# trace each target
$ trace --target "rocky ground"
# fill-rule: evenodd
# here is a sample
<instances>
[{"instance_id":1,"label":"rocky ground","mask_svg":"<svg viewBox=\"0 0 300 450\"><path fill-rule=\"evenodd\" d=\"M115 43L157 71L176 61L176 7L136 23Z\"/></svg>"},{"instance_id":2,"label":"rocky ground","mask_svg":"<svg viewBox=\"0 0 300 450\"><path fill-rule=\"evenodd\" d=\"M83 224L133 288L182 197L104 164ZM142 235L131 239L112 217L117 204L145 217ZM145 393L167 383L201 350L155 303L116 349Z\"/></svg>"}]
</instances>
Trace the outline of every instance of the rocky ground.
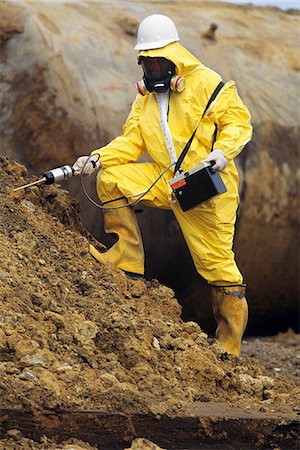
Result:
<instances>
[{"instance_id":1,"label":"rocky ground","mask_svg":"<svg viewBox=\"0 0 300 450\"><path fill-rule=\"evenodd\" d=\"M36 442L30 439L22 437L20 433L16 432L16 430L10 430L10 434L11 436L1 442L3 450L30 450L28 449L35 450L39 449L46 450L60 450L58 449L67 450L97 450L98 447L91 446L86 442L79 440L75 439L71 439L67 441L62 443L58 443L53 440L43 437L40 442ZM147 439L140 438L133 441L131 446L123 450L165 450L163 449Z\"/></svg>"},{"instance_id":2,"label":"rocky ground","mask_svg":"<svg viewBox=\"0 0 300 450\"><path fill-rule=\"evenodd\" d=\"M155 281L132 280L115 268L99 264L88 254L88 242L92 240L80 223L77 204L71 200L67 192L58 186L35 187L13 193L13 188L26 182L26 168L17 162L1 158L0 207L1 211L0 254L1 347L2 359L0 364L2 409L7 410L21 410L30 413L49 411L86 411L93 410L124 414L137 414L159 418L163 416L171 418L195 415L198 408L209 410L210 405L218 404L218 414L258 416L281 417L285 420L296 420L299 409L297 403L299 392L299 337L290 330L273 338L253 339L244 342L241 358L236 358L224 353L212 339L208 338L197 323L181 321L181 309L172 290ZM67 449L94 448L79 441L66 442L59 444L46 438L38 444L12 429L4 435L3 448L62 448ZM144 441L134 449L156 449L155 445Z\"/></svg>"}]
</instances>

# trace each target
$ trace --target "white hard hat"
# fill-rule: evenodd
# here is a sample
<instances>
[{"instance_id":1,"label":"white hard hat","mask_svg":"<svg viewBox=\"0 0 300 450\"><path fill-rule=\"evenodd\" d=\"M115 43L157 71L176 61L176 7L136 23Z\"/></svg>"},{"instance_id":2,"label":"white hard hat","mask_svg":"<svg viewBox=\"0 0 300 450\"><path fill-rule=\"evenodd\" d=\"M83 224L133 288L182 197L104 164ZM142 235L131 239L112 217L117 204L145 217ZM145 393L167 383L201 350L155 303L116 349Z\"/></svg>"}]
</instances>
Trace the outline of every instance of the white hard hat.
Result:
<instances>
[{"instance_id":1,"label":"white hard hat","mask_svg":"<svg viewBox=\"0 0 300 450\"><path fill-rule=\"evenodd\" d=\"M154 14L145 18L140 24L138 30L137 39L137 43L134 50L149 50L163 47L173 42L180 40L176 27L174 23L168 16L158 14Z\"/></svg>"}]
</instances>

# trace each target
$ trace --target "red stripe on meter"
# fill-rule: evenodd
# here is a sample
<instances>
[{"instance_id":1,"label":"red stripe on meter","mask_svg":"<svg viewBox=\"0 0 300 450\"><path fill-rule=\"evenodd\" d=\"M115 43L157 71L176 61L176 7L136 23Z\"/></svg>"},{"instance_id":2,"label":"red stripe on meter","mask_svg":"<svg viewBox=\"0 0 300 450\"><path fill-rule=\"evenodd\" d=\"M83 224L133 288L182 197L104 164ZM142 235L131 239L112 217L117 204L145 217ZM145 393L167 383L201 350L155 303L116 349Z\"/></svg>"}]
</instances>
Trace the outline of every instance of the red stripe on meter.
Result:
<instances>
[{"instance_id":1,"label":"red stripe on meter","mask_svg":"<svg viewBox=\"0 0 300 450\"><path fill-rule=\"evenodd\" d=\"M183 177L183 179L178 181L173 184L172 183L172 188L175 189L176 189L182 186L186 185L186 181Z\"/></svg>"}]
</instances>

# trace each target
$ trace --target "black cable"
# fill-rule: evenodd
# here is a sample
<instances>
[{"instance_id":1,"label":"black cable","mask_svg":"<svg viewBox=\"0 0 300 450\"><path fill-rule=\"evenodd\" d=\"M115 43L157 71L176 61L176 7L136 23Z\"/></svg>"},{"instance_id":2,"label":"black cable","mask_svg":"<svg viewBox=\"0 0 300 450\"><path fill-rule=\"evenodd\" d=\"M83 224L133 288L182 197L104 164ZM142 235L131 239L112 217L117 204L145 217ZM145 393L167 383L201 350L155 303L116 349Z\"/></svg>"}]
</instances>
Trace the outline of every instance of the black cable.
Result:
<instances>
[{"instance_id":1,"label":"black cable","mask_svg":"<svg viewBox=\"0 0 300 450\"><path fill-rule=\"evenodd\" d=\"M83 192L87 199L95 206L100 209L105 210L110 210L119 209L132 206L138 203L152 188L159 180L175 163L171 163L158 177L144 193L139 197L135 200L125 205L121 205L113 207L108 207L102 206L107 203L116 201L125 198L127 199L127 197L120 197L106 202L97 203L96 201L91 198L87 192L83 182L83 177L84 177L83 173L86 165L89 161L91 157L95 156L94 155L90 155L84 164L82 169L80 173L80 184ZM100 158L100 155L98 159L98 160L94 162L94 160L92 163L95 168L96 164Z\"/></svg>"},{"instance_id":2,"label":"black cable","mask_svg":"<svg viewBox=\"0 0 300 450\"><path fill-rule=\"evenodd\" d=\"M128 197L124 196L123 196L110 200L103 202L100 204L104 205L120 200L124 199L125 197L125 199Z\"/></svg>"}]
</instances>

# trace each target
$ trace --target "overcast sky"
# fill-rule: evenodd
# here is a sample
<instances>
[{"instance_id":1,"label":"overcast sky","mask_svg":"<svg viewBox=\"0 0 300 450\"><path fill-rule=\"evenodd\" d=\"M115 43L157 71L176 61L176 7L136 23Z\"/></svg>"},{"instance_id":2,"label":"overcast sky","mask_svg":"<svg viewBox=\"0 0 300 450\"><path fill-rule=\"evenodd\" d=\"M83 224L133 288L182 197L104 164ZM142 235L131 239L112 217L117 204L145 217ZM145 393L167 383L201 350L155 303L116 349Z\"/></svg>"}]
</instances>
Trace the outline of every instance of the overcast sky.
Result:
<instances>
[{"instance_id":1,"label":"overcast sky","mask_svg":"<svg viewBox=\"0 0 300 450\"><path fill-rule=\"evenodd\" d=\"M293 8L300 9L300 0L225 0L230 2L231 3L240 3L238 4L247 3L251 3L258 6L276 6L282 9L286 9Z\"/></svg>"}]
</instances>

